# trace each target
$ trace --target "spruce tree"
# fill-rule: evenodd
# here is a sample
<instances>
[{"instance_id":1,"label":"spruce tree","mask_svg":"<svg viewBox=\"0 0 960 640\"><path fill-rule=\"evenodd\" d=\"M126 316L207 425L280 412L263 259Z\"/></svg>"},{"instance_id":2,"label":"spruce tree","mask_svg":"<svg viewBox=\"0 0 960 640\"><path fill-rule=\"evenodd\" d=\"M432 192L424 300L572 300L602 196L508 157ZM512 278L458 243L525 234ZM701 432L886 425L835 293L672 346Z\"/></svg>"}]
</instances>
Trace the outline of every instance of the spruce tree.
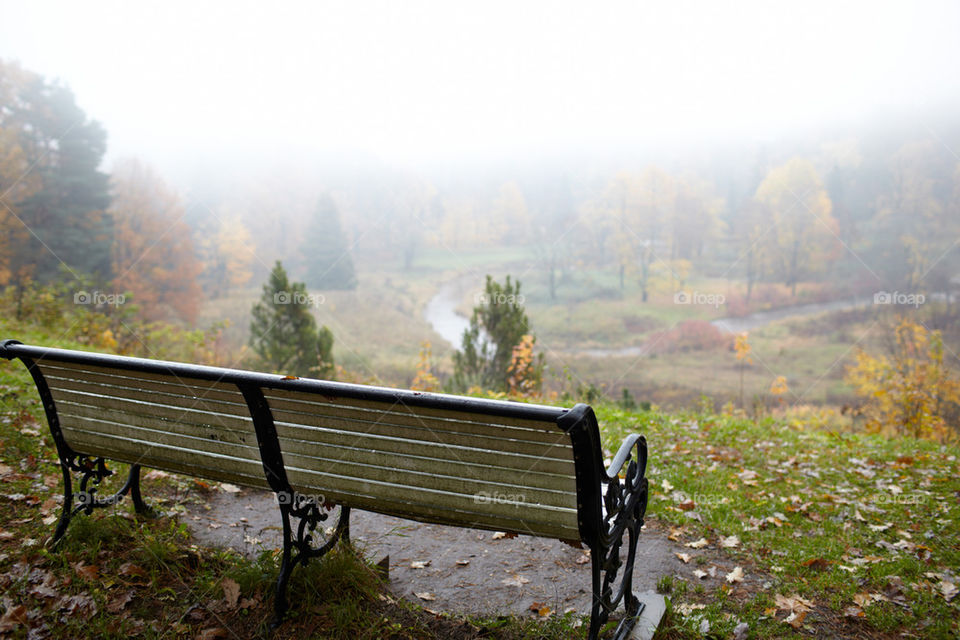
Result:
<instances>
[{"instance_id":1,"label":"spruce tree","mask_svg":"<svg viewBox=\"0 0 960 640\"><path fill-rule=\"evenodd\" d=\"M509 387L514 350L523 340L524 336L533 334L524 307L520 281L512 282L510 276L506 277L505 284L501 285L487 275L484 293L480 296L478 305L474 307L469 326L463 333L461 350L454 353L454 374L452 382L454 390L462 392L472 387L480 387L487 390L506 391ZM530 364L529 375L539 380L543 367L542 357L536 357Z\"/></svg>"},{"instance_id":2,"label":"spruce tree","mask_svg":"<svg viewBox=\"0 0 960 640\"><path fill-rule=\"evenodd\" d=\"M352 258L341 226L339 213L333 200L328 194L320 198L300 249L306 269L305 281L312 287L322 289L355 289L357 283Z\"/></svg>"},{"instance_id":3,"label":"spruce tree","mask_svg":"<svg viewBox=\"0 0 960 640\"><path fill-rule=\"evenodd\" d=\"M281 262L277 261L263 289L261 299L252 309L251 333L249 343L258 358L258 364L278 373L308 377L333 378L334 362L332 353L333 335L326 326L317 329L316 321L310 311L310 298L304 283L290 282Z\"/></svg>"}]
</instances>

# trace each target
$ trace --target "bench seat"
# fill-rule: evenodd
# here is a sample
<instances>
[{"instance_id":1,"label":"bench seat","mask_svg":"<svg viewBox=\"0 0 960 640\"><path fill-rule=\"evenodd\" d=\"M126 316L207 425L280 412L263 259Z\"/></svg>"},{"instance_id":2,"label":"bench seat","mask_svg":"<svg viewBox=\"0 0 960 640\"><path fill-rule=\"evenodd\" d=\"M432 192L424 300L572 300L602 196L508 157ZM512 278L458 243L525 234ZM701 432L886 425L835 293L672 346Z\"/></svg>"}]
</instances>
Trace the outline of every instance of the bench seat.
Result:
<instances>
[{"instance_id":1,"label":"bench seat","mask_svg":"<svg viewBox=\"0 0 960 640\"><path fill-rule=\"evenodd\" d=\"M623 442L609 469L604 469L598 424L589 405L565 408L325 381L181 363L25 345L11 339L0 343L0 356L24 362L38 389L60 460L64 479L64 508L52 540L55 545L65 533L72 516L115 503L129 493L138 512L147 511L138 487L141 466L276 492L284 533L284 549L275 602L277 624L287 609L286 586L293 568L327 552L340 539L349 540L349 510L356 508L425 522L554 538L591 549L593 600L588 637L592 639L622 602L625 611L614 637L627 638L643 607L631 591L634 557L647 502L646 447L644 437L634 434ZM126 483L115 496L99 497L96 486L110 473L107 459L131 464ZM336 504L341 514L332 534L325 538L321 524ZM80 475L78 491L72 488L72 475Z\"/></svg>"}]
</instances>

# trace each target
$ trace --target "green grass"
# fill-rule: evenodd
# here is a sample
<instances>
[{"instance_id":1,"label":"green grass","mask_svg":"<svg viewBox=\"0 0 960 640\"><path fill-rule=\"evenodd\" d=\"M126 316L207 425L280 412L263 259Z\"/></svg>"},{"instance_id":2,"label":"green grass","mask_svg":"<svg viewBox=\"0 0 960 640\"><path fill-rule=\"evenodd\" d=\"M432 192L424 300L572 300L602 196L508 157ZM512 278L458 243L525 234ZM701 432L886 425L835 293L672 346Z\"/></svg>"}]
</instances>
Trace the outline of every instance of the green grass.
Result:
<instances>
[{"instance_id":1,"label":"green grass","mask_svg":"<svg viewBox=\"0 0 960 640\"><path fill-rule=\"evenodd\" d=\"M666 528L674 527L680 544L706 538L710 545L702 552L690 550L691 556L726 557L768 587L737 587L710 592L685 589L675 576L661 579L661 590L670 594L675 607L683 603L709 605L686 616L675 614L664 630L665 637L699 637L698 619L708 619L713 630L732 631L732 619L746 622L758 637L779 637L796 631L783 621L787 614L775 610L773 595L801 595L815 604L803 622L812 628L865 636L875 632L894 634L920 628L924 637L956 637L959 602L949 602L939 591L941 576L950 580L960 566L960 528L955 497L960 490L957 458L960 448L904 438L891 440L876 436L818 430L799 424L769 418L758 422L708 414L632 414L604 406L598 412L605 429L605 442L615 442L630 430L646 434L652 453L648 474L653 492L648 513ZM893 576L902 582L902 602L878 601L860 608L856 617L843 615L864 594L880 594L892 600L891 584L899 584ZM700 522L677 505L692 497ZM732 549L721 548L719 540L736 535L741 543ZM698 563L692 562L683 569L685 580L696 581L691 572Z\"/></svg>"}]
</instances>

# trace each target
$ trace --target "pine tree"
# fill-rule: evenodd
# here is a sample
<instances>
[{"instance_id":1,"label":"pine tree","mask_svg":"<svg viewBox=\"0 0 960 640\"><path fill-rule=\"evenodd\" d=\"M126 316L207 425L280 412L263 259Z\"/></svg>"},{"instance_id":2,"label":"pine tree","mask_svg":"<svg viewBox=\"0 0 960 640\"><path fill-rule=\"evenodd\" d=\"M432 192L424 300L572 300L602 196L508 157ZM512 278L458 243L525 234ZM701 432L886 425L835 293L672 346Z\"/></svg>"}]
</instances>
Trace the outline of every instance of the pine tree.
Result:
<instances>
[{"instance_id":1,"label":"pine tree","mask_svg":"<svg viewBox=\"0 0 960 640\"><path fill-rule=\"evenodd\" d=\"M510 276L506 277L505 285L498 284L489 274L486 278L485 292L480 297L479 304L474 307L469 327L464 331L461 350L454 353L454 373L452 384L455 391L464 391L472 387L498 391L521 389L528 393L538 389L542 378L543 362L542 354L536 357L531 356L535 340L530 330L530 324L524 309L520 282L511 282ZM522 343L529 352L529 358L524 357L522 368L515 360L515 356L525 349L516 350Z\"/></svg>"},{"instance_id":2,"label":"pine tree","mask_svg":"<svg viewBox=\"0 0 960 640\"><path fill-rule=\"evenodd\" d=\"M9 203L19 219L13 226L18 238L6 247L5 267L9 280L20 285L29 279L51 281L60 276L62 262L74 271L90 274L102 280L110 276L111 268L112 219L105 211L110 202L108 176L97 169L106 150L106 132L97 122L90 120L76 104L70 90L60 84L48 82L41 76L0 61L0 95L5 103L0 110L0 131L5 132L3 145L14 144L38 186ZM7 155L5 148L0 150L0 156Z\"/></svg>"},{"instance_id":3,"label":"pine tree","mask_svg":"<svg viewBox=\"0 0 960 640\"><path fill-rule=\"evenodd\" d=\"M277 261L263 289L261 299L252 309L251 334L249 344L260 360L255 364L264 366L275 372L306 377L332 378L334 371L334 362L332 353L333 335L326 326L317 329L316 321L310 311L310 299L304 283L290 282L281 262Z\"/></svg>"},{"instance_id":4,"label":"pine tree","mask_svg":"<svg viewBox=\"0 0 960 640\"><path fill-rule=\"evenodd\" d=\"M339 213L333 200L328 194L320 198L314 215L308 228L304 242L301 246L301 252L306 269L306 284L321 289L355 289L357 284L353 263L341 225Z\"/></svg>"}]
</instances>

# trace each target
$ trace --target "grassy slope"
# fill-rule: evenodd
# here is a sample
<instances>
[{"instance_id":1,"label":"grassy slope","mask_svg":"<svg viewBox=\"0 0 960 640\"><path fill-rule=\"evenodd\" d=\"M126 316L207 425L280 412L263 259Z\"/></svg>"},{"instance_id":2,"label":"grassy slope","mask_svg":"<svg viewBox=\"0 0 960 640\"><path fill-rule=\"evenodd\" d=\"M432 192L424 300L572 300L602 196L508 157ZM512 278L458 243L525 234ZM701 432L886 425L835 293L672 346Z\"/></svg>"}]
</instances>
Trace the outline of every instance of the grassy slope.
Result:
<instances>
[{"instance_id":1,"label":"grassy slope","mask_svg":"<svg viewBox=\"0 0 960 640\"><path fill-rule=\"evenodd\" d=\"M924 637L957 637L959 600L946 600L960 570L960 523L957 500L960 484L956 446L942 447L929 442L814 430L799 422L767 420L760 422L709 415L631 414L608 408L598 411L607 428L608 441L632 429L646 434L653 454L648 472L653 488L649 511L681 543L709 542L701 550L690 548L691 562L662 585L670 591L674 606L689 614L672 616L664 635L694 638L703 618L722 636L744 621L758 637L777 637L810 631L822 635L914 634ZM762 576L764 589L745 588L734 582L713 593L702 592L693 573L711 553L729 556L749 573ZM787 612L777 607L776 596L801 596L813 604L796 630L784 622ZM720 541L736 535L740 543L724 549Z\"/></svg>"},{"instance_id":2,"label":"grassy slope","mask_svg":"<svg viewBox=\"0 0 960 640\"><path fill-rule=\"evenodd\" d=\"M611 448L630 430L647 434L651 451L650 475L653 491L648 513L682 544L706 538L707 547L689 550L692 562L661 583L675 606L662 631L663 637L696 637L703 619L722 636L743 621L757 637L777 637L812 630L822 635L955 637L958 599L946 600L960 564L958 447L815 430L801 423L770 419L758 422L715 415L632 413L600 407L605 440ZM276 569L272 555L255 564L228 553L195 549L171 516L148 522L129 518L126 505L77 523L60 553L50 554L41 547L60 508L53 499L61 481L36 395L21 364L0 362L0 465L0 586L9 599L1 601L14 637L26 637L26 627L47 628L57 637L195 637L206 629L227 629L242 636L263 628L270 614L270 580ZM399 637L468 637L478 625L457 622L441 629L433 616L413 607L381 600L359 564L348 581L324 594L306 593L302 613L279 637L303 635L358 637L363 624ZM708 565L711 553L727 556L765 584L760 591L735 583L728 589L704 593L691 571ZM169 478L149 481L145 493L172 516L182 500L202 500L203 484ZM30 342L74 346L43 330L18 328L0 320L0 334ZM777 606L777 597L803 596L811 608L796 630L784 622L788 612ZM224 583L235 579L248 606L228 606L224 601ZM560 620L552 638L570 634L568 623ZM516 626L497 631L496 637L519 637ZM737 535L740 544L722 549L719 541Z\"/></svg>"}]
</instances>

